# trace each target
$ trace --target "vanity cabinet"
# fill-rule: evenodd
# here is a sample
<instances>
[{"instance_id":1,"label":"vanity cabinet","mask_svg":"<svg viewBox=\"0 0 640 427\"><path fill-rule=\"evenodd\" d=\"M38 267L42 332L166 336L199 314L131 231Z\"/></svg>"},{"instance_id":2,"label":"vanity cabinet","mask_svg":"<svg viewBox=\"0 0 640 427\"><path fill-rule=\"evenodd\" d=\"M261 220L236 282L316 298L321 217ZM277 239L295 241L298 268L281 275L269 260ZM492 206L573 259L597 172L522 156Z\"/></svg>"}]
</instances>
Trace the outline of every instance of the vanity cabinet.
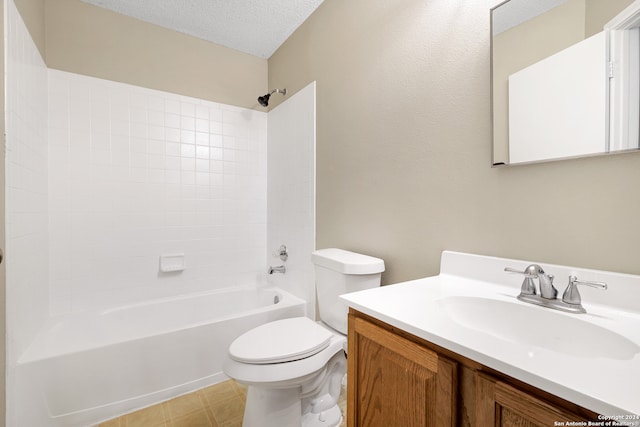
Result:
<instances>
[{"instance_id":1,"label":"vanity cabinet","mask_svg":"<svg viewBox=\"0 0 640 427\"><path fill-rule=\"evenodd\" d=\"M455 407L456 363L396 333L391 329L383 327L356 315L350 315L349 321L348 366L347 392L348 406L347 412L348 426L368 427L413 426L455 426Z\"/></svg>"},{"instance_id":2,"label":"vanity cabinet","mask_svg":"<svg viewBox=\"0 0 640 427\"><path fill-rule=\"evenodd\" d=\"M415 427L428 426L441 427L448 426L483 427L491 426L522 427L554 426L569 421L597 420L597 414L488 368L480 364L350 308L348 337L347 422L348 427Z\"/></svg>"}]
</instances>

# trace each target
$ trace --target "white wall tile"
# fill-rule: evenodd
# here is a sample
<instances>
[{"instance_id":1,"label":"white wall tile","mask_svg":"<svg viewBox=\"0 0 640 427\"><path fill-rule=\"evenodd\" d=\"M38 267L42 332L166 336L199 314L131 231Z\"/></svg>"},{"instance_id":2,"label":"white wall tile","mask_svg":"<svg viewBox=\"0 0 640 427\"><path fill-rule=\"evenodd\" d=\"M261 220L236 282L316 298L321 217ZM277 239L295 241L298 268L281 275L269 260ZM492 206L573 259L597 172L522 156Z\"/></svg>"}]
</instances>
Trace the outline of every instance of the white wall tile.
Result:
<instances>
[{"instance_id":1,"label":"white wall tile","mask_svg":"<svg viewBox=\"0 0 640 427\"><path fill-rule=\"evenodd\" d=\"M26 382L16 364L17 360L33 339L49 314L48 227L48 185L47 160L49 156L47 144L47 116L50 112L56 130L53 134L53 157L67 168L69 163L68 150L69 134L63 130L69 120L69 111L65 102L51 106L51 112L47 104L47 69L13 2L9 0L3 3L5 10L5 61L6 175L6 282L7 410L6 419L7 425L28 425L21 419L22 414L35 412L28 392L23 392ZM68 180L64 174L59 174L53 184L68 188ZM54 276L59 276L68 271L69 265L65 264L54 271ZM68 88L62 86L58 88L60 98L68 97ZM39 420L32 419L29 425L41 425ZM55 230L64 237L64 229Z\"/></svg>"},{"instance_id":2,"label":"white wall tile","mask_svg":"<svg viewBox=\"0 0 640 427\"><path fill-rule=\"evenodd\" d=\"M7 46L6 57L6 168L7 300L8 351L7 358L9 364L15 363L16 359L31 341L48 314L48 261L47 216L48 205L47 194L48 185L47 162L48 155L47 138L47 69L12 0L6 4ZM69 110L62 104L52 106L52 121L57 129L53 137L56 148L53 156L68 167L67 138L68 134L62 130L69 120ZM61 99L66 96L67 87L58 88ZM65 176L58 176L56 182L66 184Z\"/></svg>"},{"instance_id":3,"label":"white wall tile","mask_svg":"<svg viewBox=\"0 0 640 427\"><path fill-rule=\"evenodd\" d=\"M100 306L218 287L231 286L263 272L266 262L266 157L249 156L249 146L266 145L266 114L176 95L49 69L49 110L55 110L48 135L57 148L49 160L49 178L58 184L50 190L50 223L62 227L60 232L51 234L50 270L56 279L51 282L51 308L56 314ZM186 253L188 268L183 274L164 276L158 273L158 256L168 251ZM222 137L216 138L225 127L235 135L248 135L254 131L254 140L245 140L226 151L226 161L235 165L224 168L221 161L225 153L210 142L222 147ZM231 200L253 200L224 214L210 202L222 197ZM237 174L249 171L255 175L256 181L239 180ZM213 254L221 254L234 260L217 263ZM211 280L214 274L224 275L225 280Z\"/></svg>"},{"instance_id":4,"label":"white wall tile","mask_svg":"<svg viewBox=\"0 0 640 427\"><path fill-rule=\"evenodd\" d=\"M256 170L260 170L264 156L268 156L268 178L266 182L268 199L267 220L267 242L268 264L274 265L284 264L275 253L282 243L288 247L287 274L274 274L268 278L271 282L308 301L308 312L313 319L315 315L315 276L310 257L315 245L315 81L291 97L268 113L268 154L262 146L249 139L249 147L258 154L247 159L256 163ZM259 176L253 176L243 181L243 185L255 194L261 192ZM259 135L259 130L249 126L249 136ZM260 212L254 212L255 220L260 221Z\"/></svg>"}]
</instances>

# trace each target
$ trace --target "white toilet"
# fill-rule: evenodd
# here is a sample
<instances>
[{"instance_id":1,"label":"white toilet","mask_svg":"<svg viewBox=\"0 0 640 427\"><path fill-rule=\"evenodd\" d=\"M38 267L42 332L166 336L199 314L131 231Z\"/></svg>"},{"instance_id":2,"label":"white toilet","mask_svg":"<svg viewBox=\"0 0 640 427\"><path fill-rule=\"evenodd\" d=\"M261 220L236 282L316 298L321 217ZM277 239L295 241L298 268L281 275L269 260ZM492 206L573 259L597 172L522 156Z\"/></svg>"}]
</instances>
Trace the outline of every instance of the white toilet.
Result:
<instances>
[{"instance_id":1,"label":"white toilet","mask_svg":"<svg viewBox=\"0 0 640 427\"><path fill-rule=\"evenodd\" d=\"M315 322L306 317L291 318L270 322L255 328L238 337L230 346L224 370L228 376L248 386L243 427L310 427L315 426L334 427L340 424L342 416L337 404L343 378L346 373L346 343L348 307L338 299L339 295L379 286L381 273L384 269L384 263L381 259L332 248L319 250L312 253L312 261L315 265L316 287L320 322Z\"/></svg>"}]
</instances>

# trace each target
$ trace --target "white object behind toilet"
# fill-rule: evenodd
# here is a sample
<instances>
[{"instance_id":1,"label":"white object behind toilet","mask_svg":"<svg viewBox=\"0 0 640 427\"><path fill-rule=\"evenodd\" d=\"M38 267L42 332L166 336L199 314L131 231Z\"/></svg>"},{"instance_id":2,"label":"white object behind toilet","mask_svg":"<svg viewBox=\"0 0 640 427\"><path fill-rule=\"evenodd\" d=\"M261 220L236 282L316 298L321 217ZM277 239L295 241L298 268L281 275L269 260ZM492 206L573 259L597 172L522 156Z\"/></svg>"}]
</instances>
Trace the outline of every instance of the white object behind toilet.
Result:
<instances>
[{"instance_id":1,"label":"white object behind toilet","mask_svg":"<svg viewBox=\"0 0 640 427\"><path fill-rule=\"evenodd\" d=\"M315 267L316 283L316 290L318 301L319 317L326 324L345 336L347 332L348 306L337 298L342 294L373 288L380 285L381 273L385 270L384 261L378 258L334 248L315 250L311 257Z\"/></svg>"}]
</instances>

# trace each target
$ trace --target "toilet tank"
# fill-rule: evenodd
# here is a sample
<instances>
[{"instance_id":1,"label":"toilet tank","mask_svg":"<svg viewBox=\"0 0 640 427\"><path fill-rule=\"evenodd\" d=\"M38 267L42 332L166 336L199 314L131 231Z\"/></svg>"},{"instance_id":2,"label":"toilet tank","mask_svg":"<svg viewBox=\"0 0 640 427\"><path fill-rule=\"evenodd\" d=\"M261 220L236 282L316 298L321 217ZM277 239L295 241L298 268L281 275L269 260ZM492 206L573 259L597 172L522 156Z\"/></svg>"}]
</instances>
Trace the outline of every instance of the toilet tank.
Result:
<instances>
[{"instance_id":1,"label":"toilet tank","mask_svg":"<svg viewBox=\"0 0 640 427\"><path fill-rule=\"evenodd\" d=\"M348 306L337 297L343 294L363 290L380 286L381 273L385 270L383 259L334 248L316 250L311 254L315 269L316 291L318 302L319 317L324 323L343 334L347 335Z\"/></svg>"}]
</instances>

